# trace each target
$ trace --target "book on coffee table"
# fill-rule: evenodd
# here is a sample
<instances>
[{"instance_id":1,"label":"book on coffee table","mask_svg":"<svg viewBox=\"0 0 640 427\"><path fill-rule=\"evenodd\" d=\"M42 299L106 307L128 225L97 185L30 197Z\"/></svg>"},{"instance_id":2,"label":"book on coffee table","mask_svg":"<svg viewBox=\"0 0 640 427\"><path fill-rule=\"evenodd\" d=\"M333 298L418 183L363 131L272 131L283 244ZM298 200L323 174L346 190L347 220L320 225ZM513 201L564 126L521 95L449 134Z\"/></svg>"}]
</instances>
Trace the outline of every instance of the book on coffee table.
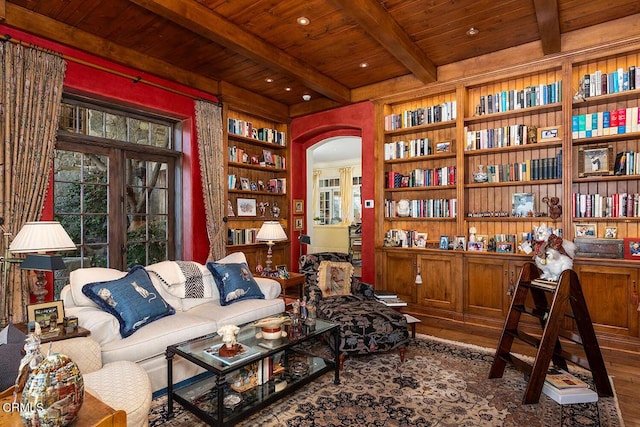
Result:
<instances>
[{"instance_id":1,"label":"book on coffee table","mask_svg":"<svg viewBox=\"0 0 640 427\"><path fill-rule=\"evenodd\" d=\"M223 363L227 365L232 365L241 361L256 354L260 353L259 351L245 345L238 343L240 350L235 356L231 357L225 357L219 355L219 349L225 344L223 343L212 346L204 350L204 353Z\"/></svg>"}]
</instances>

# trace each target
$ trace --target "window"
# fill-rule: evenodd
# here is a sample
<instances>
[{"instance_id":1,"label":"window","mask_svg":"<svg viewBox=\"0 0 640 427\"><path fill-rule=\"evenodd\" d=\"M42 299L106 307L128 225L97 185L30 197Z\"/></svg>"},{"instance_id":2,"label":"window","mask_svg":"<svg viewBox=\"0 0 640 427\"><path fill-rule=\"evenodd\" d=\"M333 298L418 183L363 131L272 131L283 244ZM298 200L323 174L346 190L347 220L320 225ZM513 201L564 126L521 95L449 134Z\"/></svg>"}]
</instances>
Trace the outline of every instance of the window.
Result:
<instances>
[{"instance_id":1,"label":"window","mask_svg":"<svg viewBox=\"0 0 640 427\"><path fill-rule=\"evenodd\" d=\"M318 205L319 209L317 216L320 220L320 224L329 224L340 223L342 219L340 188L340 178L330 178L326 179L320 179L319 184L319 201ZM354 213L353 217L357 219L361 218L361 197L360 193L362 177L353 177L353 194L352 192Z\"/></svg>"},{"instance_id":2,"label":"window","mask_svg":"<svg viewBox=\"0 0 640 427\"><path fill-rule=\"evenodd\" d=\"M61 222L78 247L78 251L67 254L66 260L69 271L82 267L99 266L125 270L136 264L146 265L168 259L175 259L179 243L175 236L175 224L177 220L175 193L177 160L180 155L177 149L178 124L169 120L92 104L74 98L65 98L60 123L54 168L54 218Z\"/></svg>"}]
</instances>

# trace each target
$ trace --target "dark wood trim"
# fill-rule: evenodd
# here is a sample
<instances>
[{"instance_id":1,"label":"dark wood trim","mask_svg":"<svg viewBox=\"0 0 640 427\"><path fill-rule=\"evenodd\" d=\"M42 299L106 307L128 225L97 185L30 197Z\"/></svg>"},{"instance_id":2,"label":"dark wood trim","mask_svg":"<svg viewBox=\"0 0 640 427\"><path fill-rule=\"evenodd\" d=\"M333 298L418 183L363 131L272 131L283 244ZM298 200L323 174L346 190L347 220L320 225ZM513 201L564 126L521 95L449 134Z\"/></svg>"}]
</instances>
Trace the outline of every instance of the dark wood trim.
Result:
<instances>
[{"instance_id":1,"label":"dark wood trim","mask_svg":"<svg viewBox=\"0 0 640 427\"><path fill-rule=\"evenodd\" d=\"M534 0L534 4L543 51L545 55L557 53L561 52L561 39L558 7L557 0Z\"/></svg>"}]
</instances>

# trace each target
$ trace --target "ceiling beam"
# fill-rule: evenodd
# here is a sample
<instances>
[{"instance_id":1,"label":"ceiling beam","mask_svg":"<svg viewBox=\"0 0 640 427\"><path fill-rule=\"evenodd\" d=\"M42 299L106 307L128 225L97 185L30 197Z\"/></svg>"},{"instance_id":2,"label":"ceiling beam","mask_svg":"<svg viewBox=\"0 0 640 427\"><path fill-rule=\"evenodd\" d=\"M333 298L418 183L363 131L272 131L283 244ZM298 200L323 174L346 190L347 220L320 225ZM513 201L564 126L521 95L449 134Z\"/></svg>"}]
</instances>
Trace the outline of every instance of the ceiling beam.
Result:
<instances>
[{"instance_id":1,"label":"ceiling beam","mask_svg":"<svg viewBox=\"0 0 640 427\"><path fill-rule=\"evenodd\" d=\"M209 9L196 2L184 0L132 0L130 1L201 36L248 58L265 67L292 77L301 82L311 89L333 100L343 103L350 103L350 89L301 61L250 33L238 26L224 19Z\"/></svg>"},{"instance_id":2,"label":"ceiling beam","mask_svg":"<svg viewBox=\"0 0 640 427\"><path fill-rule=\"evenodd\" d=\"M377 0L329 0L334 6L344 11L376 41L407 68L412 72L414 76L424 83L430 83L437 80L437 68L432 62L393 18L380 4Z\"/></svg>"},{"instance_id":3,"label":"ceiling beam","mask_svg":"<svg viewBox=\"0 0 640 427\"><path fill-rule=\"evenodd\" d=\"M542 44L543 52L545 55L557 53L561 52L561 39L558 7L557 0L534 0L534 4L541 42Z\"/></svg>"}]
</instances>

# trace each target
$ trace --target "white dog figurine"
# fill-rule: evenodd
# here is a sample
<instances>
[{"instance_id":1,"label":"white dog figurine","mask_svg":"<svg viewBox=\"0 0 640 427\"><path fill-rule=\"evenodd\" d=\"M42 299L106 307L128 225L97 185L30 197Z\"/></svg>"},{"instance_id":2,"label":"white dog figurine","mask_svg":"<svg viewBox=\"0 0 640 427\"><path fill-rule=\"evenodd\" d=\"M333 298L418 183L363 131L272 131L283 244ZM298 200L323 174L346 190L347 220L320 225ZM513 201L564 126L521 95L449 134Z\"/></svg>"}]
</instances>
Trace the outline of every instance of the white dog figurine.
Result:
<instances>
[{"instance_id":1,"label":"white dog figurine","mask_svg":"<svg viewBox=\"0 0 640 427\"><path fill-rule=\"evenodd\" d=\"M540 227L534 227L534 232L536 241L534 244L534 260L537 266L542 272L541 278L548 280L557 281L562 271L573 268L573 259L575 255L575 244L552 233L543 222Z\"/></svg>"},{"instance_id":2,"label":"white dog figurine","mask_svg":"<svg viewBox=\"0 0 640 427\"><path fill-rule=\"evenodd\" d=\"M234 347L237 342L236 337L239 332L240 328L237 326L232 324L228 324L219 328L217 332L222 337L223 343L224 341L226 347L230 349Z\"/></svg>"}]
</instances>

